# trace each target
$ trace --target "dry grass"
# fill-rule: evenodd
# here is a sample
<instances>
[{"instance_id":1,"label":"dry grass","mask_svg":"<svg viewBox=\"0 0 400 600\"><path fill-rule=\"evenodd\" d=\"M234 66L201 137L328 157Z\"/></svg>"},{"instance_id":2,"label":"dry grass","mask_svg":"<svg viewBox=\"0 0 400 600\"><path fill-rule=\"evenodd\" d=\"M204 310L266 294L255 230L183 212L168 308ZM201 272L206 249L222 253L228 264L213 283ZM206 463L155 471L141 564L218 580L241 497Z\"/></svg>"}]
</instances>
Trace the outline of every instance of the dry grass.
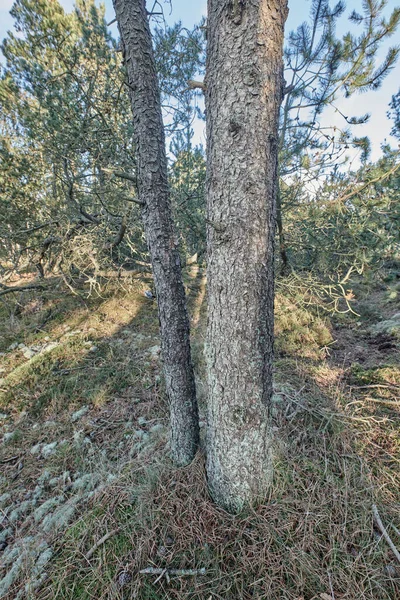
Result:
<instances>
[{"instance_id":1,"label":"dry grass","mask_svg":"<svg viewBox=\"0 0 400 600\"><path fill-rule=\"evenodd\" d=\"M320 406L313 410L311 405L293 414L286 407L295 408L295 403L282 405L278 401L275 421L280 430L280 443L277 452L275 483L268 500L251 512L234 517L217 508L208 496L202 455L187 469L175 470L160 456L127 465L127 474L95 502L92 510L70 529L62 543L61 553L50 579L42 591L41 598L195 598L315 599L326 593L330 598L351 599L393 599L398 596L400 580L386 575L384 567L391 563L390 551L374 535L371 512L373 494L359 459L340 433L335 433L334 418ZM156 576L140 575L139 570L148 566L182 569L206 569L205 576L171 578L170 583L164 578L155 583ZM120 532L99 548L89 562L83 557L105 533L118 527ZM118 585L120 572L128 573L132 580L124 586Z\"/></svg>"},{"instance_id":2,"label":"dry grass","mask_svg":"<svg viewBox=\"0 0 400 600\"><path fill-rule=\"evenodd\" d=\"M396 400L400 374L391 349L391 362L372 368L344 362L334 343L327 358L326 344L335 333L329 323L293 305L293 299L280 299L277 312L280 355L276 362L276 393L273 400L273 425L275 433L275 480L268 499L252 510L234 517L216 507L208 494L202 453L188 468L176 470L169 462L166 434L161 432L148 446L138 447L132 432L139 427L146 433L155 422L168 422L159 361L150 359L146 350L156 343L157 325L155 306L138 296L123 295L86 307L69 298L69 312L44 325L46 334L62 337L65 325L81 331L76 340L67 342L43 366L32 364L21 371L14 394L28 413L17 426L21 433L0 452L0 458L23 454L24 468L16 479L18 461L6 463L7 489L16 494L22 478L25 488L33 487L44 465L28 453L33 444L49 440L41 428L33 429L32 397L42 399L40 417L57 418L57 437L71 440L77 428L91 438L94 450L89 457L71 443L53 456L47 464L52 473L103 471L116 477L81 505L75 519L62 534L48 536L55 555L47 568L48 577L33 597L43 600L136 599L247 600L396 600L400 595L400 571L389 548L374 527L371 506L376 502L383 520L398 547L400 540L392 526L399 528L400 455L399 412L396 406L370 400ZM194 333L194 355L199 383L204 376L204 279L201 272L193 272L187 280ZM148 566L170 569L205 569L205 575L160 577L139 573ZM28 303L19 332L26 340L26 328L41 319L47 300L40 306ZM351 321L345 324L349 345L365 344L365 334ZM71 424L68 413L87 403L91 410L76 426ZM71 388L54 375L54 360L58 360L57 370L70 370ZM16 353L6 357L6 373L24 365ZM83 343L89 339L99 347L93 358ZM12 600L25 582L20 580L9 593ZM96 544L109 532L114 533L95 549ZM31 341L45 333L30 333ZM95 548L91 558L84 557Z\"/></svg>"}]
</instances>

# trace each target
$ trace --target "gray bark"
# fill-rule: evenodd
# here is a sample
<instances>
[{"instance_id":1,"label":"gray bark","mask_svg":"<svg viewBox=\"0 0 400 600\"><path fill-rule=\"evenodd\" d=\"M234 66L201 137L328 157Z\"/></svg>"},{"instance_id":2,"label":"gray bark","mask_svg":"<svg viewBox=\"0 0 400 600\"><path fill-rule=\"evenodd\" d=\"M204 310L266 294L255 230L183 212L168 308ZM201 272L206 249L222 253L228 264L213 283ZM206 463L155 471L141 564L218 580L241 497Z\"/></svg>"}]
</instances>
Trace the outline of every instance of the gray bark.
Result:
<instances>
[{"instance_id":1,"label":"gray bark","mask_svg":"<svg viewBox=\"0 0 400 600\"><path fill-rule=\"evenodd\" d=\"M168 181L164 131L162 119L161 104L150 31L146 13L145 0L113 0L120 33L132 104L137 160L137 184L139 199L143 204L142 214L145 232L150 254L158 303L162 352L167 392L170 406L172 459L179 465L187 464L194 458L199 442L198 417L193 369L191 361L189 335L189 322L186 310L185 294L181 276L180 259L172 219Z\"/></svg>"},{"instance_id":2,"label":"gray bark","mask_svg":"<svg viewBox=\"0 0 400 600\"><path fill-rule=\"evenodd\" d=\"M228 510L235 512L265 496L273 475L269 405L272 392L273 327L273 259L277 173L278 117L284 83L282 57L284 23L287 15L287 0L208 0L206 95L207 135L207 180L208 308L207 353L208 387L207 471L211 494L216 502Z\"/></svg>"}]
</instances>

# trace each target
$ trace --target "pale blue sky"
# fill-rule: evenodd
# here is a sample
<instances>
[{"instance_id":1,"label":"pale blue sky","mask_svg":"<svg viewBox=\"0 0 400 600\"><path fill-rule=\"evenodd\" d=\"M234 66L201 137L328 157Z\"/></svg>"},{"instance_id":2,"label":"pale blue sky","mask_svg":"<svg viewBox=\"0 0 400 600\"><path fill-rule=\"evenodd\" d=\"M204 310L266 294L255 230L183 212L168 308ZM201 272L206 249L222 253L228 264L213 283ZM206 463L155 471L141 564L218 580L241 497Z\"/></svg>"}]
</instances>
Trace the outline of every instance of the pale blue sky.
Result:
<instances>
[{"instance_id":1,"label":"pale blue sky","mask_svg":"<svg viewBox=\"0 0 400 600\"><path fill-rule=\"evenodd\" d=\"M342 99L337 102L338 107L347 115L361 115L368 111L373 115L367 125L357 127L357 136L368 135L372 143L372 159L377 159L380 154L380 145L386 138L394 147L398 142L389 136L391 124L386 115L391 98L400 88L400 64L399 62L385 80L380 90L353 96L346 100ZM170 23L181 20L185 26L190 27L197 23L206 12L207 0L172 0L172 13L170 14L169 3L164 1L166 17ZM287 33L298 26L308 15L310 0L289 0L289 16L286 27ZM14 0L0 0L0 39L4 38L8 29L12 28L12 20L9 12ZM339 114L332 109L327 109L324 113L322 121L327 125L343 126L343 122ZM106 17L109 22L114 18L114 11L112 5L112 0L105 0L106 12ZM382 48L381 56L384 56L385 52L390 45L394 45L400 38L399 30ZM360 9L361 0L348 0L346 15L353 9ZM387 13L400 4L400 0L388 0ZM73 0L59 0L66 10L70 10L73 5ZM341 24L341 32L345 32L349 27L344 18ZM202 133L199 128L197 136L202 137ZM148 0L148 6L152 6L153 2Z\"/></svg>"}]
</instances>

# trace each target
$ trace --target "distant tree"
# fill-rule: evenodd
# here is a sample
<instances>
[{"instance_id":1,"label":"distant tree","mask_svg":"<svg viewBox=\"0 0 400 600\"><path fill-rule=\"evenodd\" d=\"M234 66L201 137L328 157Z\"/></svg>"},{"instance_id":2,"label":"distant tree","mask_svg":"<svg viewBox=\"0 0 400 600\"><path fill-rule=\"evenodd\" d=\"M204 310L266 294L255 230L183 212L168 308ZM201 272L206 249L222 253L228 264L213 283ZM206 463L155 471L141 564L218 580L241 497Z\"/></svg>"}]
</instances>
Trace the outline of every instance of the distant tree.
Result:
<instances>
[{"instance_id":1,"label":"distant tree","mask_svg":"<svg viewBox=\"0 0 400 600\"><path fill-rule=\"evenodd\" d=\"M287 270L289 258L283 223L283 213L293 205L293 194L290 199L287 194L288 186L292 178L302 178L305 183L326 177L344 161L347 148L352 145L361 148L361 159L366 163L369 152L369 141L366 137L358 138L351 132L354 125L367 122L370 115L353 116L342 113L343 127L320 126L320 115L329 106L340 112L335 103L341 97L349 97L355 93L378 89L396 61L399 53L399 47L390 47L383 62L378 60L378 51L383 41L394 34L400 22L400 8L395 8L387 20L383 15L387 3L382 0L365 0L362 4L362 13L353 10L349 17L353 30L362 27L361 33L349 31L341 38L335 33L338 20L344 16L345 6L341 1L332 6L330 0L311 0L310 22L304 22L294 31L289 34L284 54L286 86L281 113L279 146L280 150L279 167L280 179L285 182L278 195L277 219L282 269Z\"/></svg>"},{"instance_id":2,"label":"distant tree","mask_svg":"<svg viewBox=\"0 0 400 600\"><path fill-rule=\"evenodd\" d=\"M286 216L288 231L288 246L291 250L292 265L295 270L312 272L322 282L347 282L353 272L360 274L370 271L375 271L388 261L399 258L400 246L399 182L400 172L399 153L386 146L383 150L383 156L375 163L367 162L355 170L348 172L337 172L320 184L317 193L304 189L300 180L296 193L296 199ZM294 182L286 193L288 199L295 188Z\"/></svg>"},{"instance_id":3,"label":"distant tree","mask_svg":"<svg viewBox=\"0 0 400 600\"><path fill-rule=\"evenodd\" d=\"M73 11L67 14L57 0L18 0L11 11L17 33L9 32L1 47L5 58L0 75L0 276L9 277L16 272L35 269L41 276L54 272L63 276L66 283L75 290L84 284L86 292L100 291L102 283L125 268L146 269L148 260L137 200L132 121L125 70L121 63L118 45L108 31L103 10L92 0L78 0ZM190 92L178 93L178 81L192 76L201 63L201 31L188 32L178 24L172 28L156 29L155 48L165 111L168 115L168 134L172 144L191 125L194 110L189 103ZM177 205L179 215L186 208ZM175 70L167 67L175 61Z\"/></svg>"},{"instance_id":4,"label":"distant tree","mask_svg":"<svg viewBox=\"0 0 400 600\"><path fill-rule=\"evenodd\" d=\"M399 92L395 95L392 98L390 105L391 110L389 112L389 116L394 119L394 123L393 127L391 131L391 135L395 136L396 138L400 139L400 89Z\"/></svg>"},{"instance_id":5,"label":"distant tree","mask_svg":"<svg viewBox=\"0 0 400 600\"><path fill-rule=\"evenodd\" d=\"M3 185L1 206L5 217L3 224L10 230L3 255L9 269L21 267L26 258L35 264L41 274L57 265L70 282L74 273L88 282L94 282L96 275L112 265L123 247L124 251L118 259L120 263L129 256L132 240L140 251L141 232L135 224L134 182L112 178L114 171L132 171L134 167L134 149L131 141L132 129L123 70L119 65L115 44L107 31L103 13L93 1L77 1L75 11L67 14L58 2L18 0L12 9L17 35L10 32L1 47L6 60L0 82L1 126L0 152L2 156L0 176ZM133 238L125 237L126 229Z\"/></svg>"}]
</instances>

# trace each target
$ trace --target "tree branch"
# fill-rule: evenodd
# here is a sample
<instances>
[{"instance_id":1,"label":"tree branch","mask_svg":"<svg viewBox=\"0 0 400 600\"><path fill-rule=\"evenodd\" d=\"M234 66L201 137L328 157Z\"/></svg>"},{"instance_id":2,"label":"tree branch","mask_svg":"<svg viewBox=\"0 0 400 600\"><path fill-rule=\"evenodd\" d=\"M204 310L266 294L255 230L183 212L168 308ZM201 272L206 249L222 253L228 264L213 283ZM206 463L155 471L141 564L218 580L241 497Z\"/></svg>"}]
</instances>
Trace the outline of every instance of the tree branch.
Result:
<instances>
[{"instance_id":1,"label":"tree branch","mask_svg":"<svg viewBox=\"0 0 400 600\"><path fill-rule=\"evenodd\" d=\"M19 292L27 290L36 289L46 289L44 288L47 287L42 284L29 284L25 286L23 286L7 287L0 283L0 296L15 292Z\"/></svg>"}]
</instances>

